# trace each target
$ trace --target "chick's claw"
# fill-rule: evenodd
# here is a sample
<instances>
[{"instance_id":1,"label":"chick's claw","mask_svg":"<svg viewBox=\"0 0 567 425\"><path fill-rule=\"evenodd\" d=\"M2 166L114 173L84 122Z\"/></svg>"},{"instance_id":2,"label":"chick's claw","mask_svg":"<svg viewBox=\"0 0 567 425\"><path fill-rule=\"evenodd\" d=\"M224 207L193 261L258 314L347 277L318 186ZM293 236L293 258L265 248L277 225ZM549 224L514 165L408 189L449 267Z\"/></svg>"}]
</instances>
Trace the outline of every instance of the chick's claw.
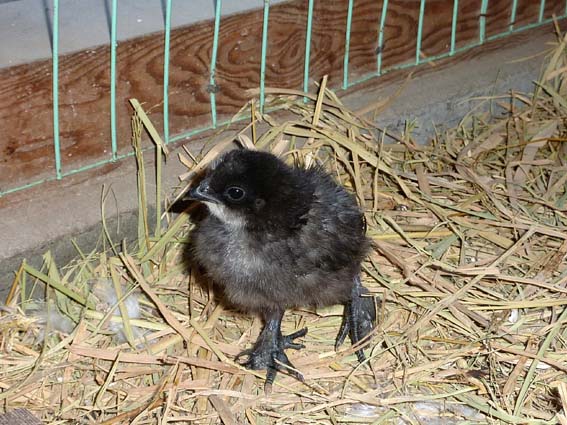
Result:
<instances>
[{"instance_id":1,"label":"chick's claw","mask_svg":"<svg viewBox=\"0 0 567 425\"><path fill-rule=\"evenodd\" d=\"M308 330L307 328L304 328L300 330L293 333L289 335L283 336L284 349L285 349L289 348L298 350L301 349L305 348L305 345L297 343L294 343L293 340L297 338L303 337L307 334Z\"/></svg>"},{"instance_id":2,"label":"chick's claw","mask_svg":"<svg viewBox=\"0 0 567 425\"><path fill-rule=\"evenodd\" d=\"M367 294L367 290L361 286L358 277L353 288L351 301L345 304L342 324L334 346L336 351L344 341L349 334L353 346L366 338L373 330L376 322L376 318L374 302L372 297L362 295ZM360 363L366 360L362 347L355 352Z\"/></svg>"},{"instance_id":3,"label":"chick's claw","mask_svg":"<svg viewBox=\"0 0 567 425\"><path fill-rule=\"evenodd\" d=\"M253 348L242 352L235 358L240 364L249 369L256 370L267 370L265 392L269 393L275 378L278 371L284 372L303 382L304 382L304 377L293 365L289 360L284 350L289 348L298 350L305 347L303 344L293 342L294 339L305 336L307 332L307 327L292 334L285 336L269 333L261 335ZM246 360L240 361L245 356Z\"/></svg>"},{"instance_id":4,"label":"chick's claw","mask_svg":"<svg viewBox=\"0 0 567 425\"><path fill-rule=\"evenodd\" d=\"M335 343L335 351L338 351L340 347L345 341L347 335L349 335L351 326L350 321L351 314L350 311L350 303L346 303L344 307L343 318Z\"/></svg>"}]
</instances>

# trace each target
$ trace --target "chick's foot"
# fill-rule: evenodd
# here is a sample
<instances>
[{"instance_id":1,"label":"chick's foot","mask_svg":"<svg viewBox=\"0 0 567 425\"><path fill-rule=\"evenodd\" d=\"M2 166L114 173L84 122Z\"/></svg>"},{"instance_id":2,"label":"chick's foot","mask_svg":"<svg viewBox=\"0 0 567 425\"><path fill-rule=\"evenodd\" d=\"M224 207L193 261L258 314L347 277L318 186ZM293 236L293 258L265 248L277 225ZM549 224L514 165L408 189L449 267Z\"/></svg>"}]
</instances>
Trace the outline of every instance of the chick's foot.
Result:
<instances>
[{"instance_id":1,"label":"chick's foot","mask_svg":"<svg viewBox=\"0 0 567 425\"><path fill-rule=\"evenodd\" d=\"M278 371L285 372L303 382L304 380L303 376L292 364L289 360L284 350L289 348L298 350L305 347L303 344L293 342L297 338L307 335L307 327L284 337L279 330L279 326L275 329L271 329L268 323L260 335L253 348L241 352L236 358L239 363L249 369L256 370L267 370L265 389L266 393L270 393L272 384Z\"/></svg>"},{"instance_id":2,"label":"chick's foot","mask_svg":"<svg viewBox=\"0 0 567 425\"><path fill-rule=\"evenodd\" d=\"M376 324L376 317L374 301L371 296L362 296L369 292L361 284L357 276L353 287L351 300L345 304L344 308L343 321L336 340L335 347L336 351L340 347L348 334L354 346L366 338L372 331ZM361 347L355 352L360 363L367 359Z\"/></svg>"}]
</instances>

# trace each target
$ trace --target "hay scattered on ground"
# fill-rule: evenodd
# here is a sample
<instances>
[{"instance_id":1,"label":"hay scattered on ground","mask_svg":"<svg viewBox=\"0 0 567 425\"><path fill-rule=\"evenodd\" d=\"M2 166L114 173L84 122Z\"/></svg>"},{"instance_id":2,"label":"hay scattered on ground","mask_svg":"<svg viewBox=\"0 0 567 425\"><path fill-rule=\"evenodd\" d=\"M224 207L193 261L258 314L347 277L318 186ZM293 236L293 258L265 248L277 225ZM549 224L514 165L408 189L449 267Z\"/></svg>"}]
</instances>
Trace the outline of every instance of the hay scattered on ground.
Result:
<instances>
[{"instance_id":1,"label":"hay scattered on ground","mask_svg":"<svg viewBox=\"0 0 567 425\"><path fill-rule=\"evenodd\" d=\"M426 147L413 142L410 129L400 136L387 133L345 108L323 80L317 96L272 89L267 107L284 109L286 114L260 114L253 102L244 109L255 117L236 139L245 147L271 150L306 167L319 161L356 194L365 211L375 249L364 266L364 284L380 297L379 324L367 348L368 362L359 366L349 345L336 353L333 346L342 315L341 307L287 312L283 326L286 334L307 325L306 349L290 353L292 362L305 374L305 384L280 373L269 398L263 394L263 372L247 371L233 361L233 356L253 342L260 329L260 321L222 309L193 272L188 275L182 258L191 226L187 214L164 213L158 230L151 231L143 162L139 162L140 221L138 242L134 247L108 240L109 249L85 254L61 269L48 252L41 271L25 263L17 272L11 294L1 313L0 397L4 411L24 406L47 423L160 424L170 423L281 424L398 423L502 423L521 424L567 423L567 216L567 118L566 42L563 38L553 50L533 96L516 93L491 101L501 116L476 113ZM199 161L182 154L192 176L231 142L232 138L214 148ZM142 125L152 125L137 113L133 121L134 144L138 150ZM33 301L41 293L47 298L43 304Z\"/></svg>"}]
</instances>

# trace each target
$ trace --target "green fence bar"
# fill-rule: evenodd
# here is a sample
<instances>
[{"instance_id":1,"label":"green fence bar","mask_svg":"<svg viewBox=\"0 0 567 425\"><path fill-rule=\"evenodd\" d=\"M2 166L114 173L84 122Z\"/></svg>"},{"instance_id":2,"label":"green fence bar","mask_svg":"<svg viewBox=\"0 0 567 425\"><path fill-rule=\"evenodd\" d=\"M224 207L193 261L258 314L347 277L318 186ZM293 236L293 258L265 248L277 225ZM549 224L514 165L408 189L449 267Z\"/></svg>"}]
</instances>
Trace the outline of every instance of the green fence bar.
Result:
<instances>
[{"instance_id":1,"label":"green fence bar","mask_svg":"<svg viewBox=\"0 0 567 425\"><path fill-rule=\"evenodd\" d=\"M345 49L343 65L343 89L348 89L348 71L349 61L350 39L352 22L352 18L353 10L354 0L349 0L348 6L346 27L345 44Z\"/></svg>"},{"instance_id":2,"label":"green fence bar","mask_svg":"<svg viewBox=\"0 0 567 425\"><path fill-rule=\"evenodd\" d=\"M59 60L59 0L53 0L53 7L52 32L52 89L53 111L53 128L55 163L55 173L58 180L62 178L61 156L60 147L59 122Z\"/></svg>"},{"instance_id":3,"label":"green fence bar","mask_svg":"<svg viewBox=\"0 0 567 425\"><path fill-rule=\"evenodd\" d=\"M517 9L517 0L513 0L512 2L510 18L509 30L511 33L514 29L516 17Z\"/></svg>"},{"instance_id":4,"label":"green fence bar","mask_svg":"<svg viewBox=\"0 0 567 425\"><path fill-rule=\"evenodd\" d=\"M512 0L512 8L510 11L510 25L507 29L511 32L514 31L514 25L516 25L516 12L518 9L518 0Z\"/></svg>"},{"instance_id":5,"label":"green fence bar","mask_svg":"<svg viewBox=\"0 0 567 425\"><path fill-rule=\"evenodd\" d=\"M488 0L482 0L480 13L479 20L479 43L482 44L485 42L486 36L486 17L488 5Z\"/></svg>"},{"instance_id":6,"label":"green fence bar","mask_svg":"<svg viewBox=\"0 0 567 425\"><path fill-rule=\"evenodd\" d=\"M422 41L423 25L425 9L425 0L421 0L420 4L420 8L418 22L418 28L416 44L416 56L415 65L419 65L421 57L421 47Z\"/></svg>"},{"instance_id":7,"label":"green fence bar","mask_svg":"<svg viewBox=\"0 0 567 425\"><path fill-rule=\"evenodd\" d=\"M388 6L388 0L383 0L380 23L378 38L377 57L377 74L379 77L382 73L382 61L383 53L384 31L387 14Z\"/></svg>"},{"instance_id":8,"label":"green fence bar","mask_svg":"<svg viewBox=\"0 0 567 425\"><path fill-rule=\"evenodd\" d=\"M169 133L169 76L170 54L170 44L171 20L172 0L166 0L165 7L164 54L163 91L163 121L164 143L168 144L170 140Z\"/></svg>"},{"instance_id":9,"label":"green fence bar","mask_svg":"<svg viewBox=\"0 0 567 425\"><path fill-rule=\"evenodd\" d=\"M217 89L215 75L219 41L220 21L221 16L222 0L215 0L215 17L212 49L210 70L209 87L211 110L211 119L213 128L217 127L216 98L216 93Z\"/></svg>"},{"instance_id":10,"label":"green fence bar","mask_svg":"<svg viewBox=\"0 0 567 425\"><path fill-rule=\"evenodd\" d=\"M268 36L268 32L269 10L270 4L269 0L264 0L263 28L262 35L261 65L260 76L260 112L264 113L265 95L265 85L266 63L267 52Z\"/></svg>"},{"instance_id":11,"label":"green fence bar","mask_svg":"<svg viewBox=\"0 0 567 425\"><path fill-rule=\"evenodd\" d=\"M117 35L117 4L118 0L112 0L111 9L111 35L110 58L110 108L111 130L111 141L112 161L117 161L117 125L116 120L117 116L116 105L116 80L117 82L116 71Z\"/></svg>"},{"instance_id":12,"label":"green fence bar","mask_svg":"<svg viewBox=\"0 0 567 425\"><path fill-rule=\"evenodd\" d=\"M305 48L304 69L304 75L303 88L304 92L308 92L309 88L310 57L311 38L312 30L313 12L314 4L314 0L309 0L308 5L307 27L306 32L306 44ZM305 103L308 98L304 98Z\"/></svg>"},{"instance_id":13,"label":"green fence bar","mask_svg":"<svg viewBox=\"0 0 567 425\"><path fill-rule=\"evenodd\" d=\"M540 5L538 22L540 23L543 22L544 17L545 7L546 1L545 0L541 0Z\"/></svg>"},{"instance_id":14,"label":"green fence bar","mask_svg":"<svg viewBox=\"0 0 567 425\"><path fill-rule=\"evenodd\" d=\"M459 0L454 0L453 7L452 21L451 30L450 54L450 56L453 56L455 52L456 44L456 36L458 17Z\"/></svg>"}]
</instances>

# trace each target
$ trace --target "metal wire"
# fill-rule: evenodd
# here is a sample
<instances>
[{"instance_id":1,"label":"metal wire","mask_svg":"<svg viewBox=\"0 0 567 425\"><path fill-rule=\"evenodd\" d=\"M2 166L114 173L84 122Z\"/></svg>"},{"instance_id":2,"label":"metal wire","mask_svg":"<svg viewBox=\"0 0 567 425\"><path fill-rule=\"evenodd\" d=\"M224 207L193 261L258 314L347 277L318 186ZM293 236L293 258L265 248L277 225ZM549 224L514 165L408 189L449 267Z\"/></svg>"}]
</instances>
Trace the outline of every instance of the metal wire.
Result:
<instances>
[{"instance_id":1,"label":"metal wire","mask_svg":"<svg viewBox=\"0 0 567 425\"><path fill-rule=\"evenodd\" d=\"M479 18L479 43L482 44L485 42L486 36L486 17L488 5L488 0L482 0L480 13Z\"/></svg>"},{"instance_id":2,"label":"metal wire","mask_svg":"<svg viewBox=\"0 0 567 425\"><path fill-rule=\"evenodd\" d=\"M262 42L261 61L260 80L260 111L262 114L264 110L265 100L265 85L266 63L267 52L268 36L268 28L270 0L264 0L264 10L263 21Z\"/></svg>"},{"instance_id":3,"label":"metal wire","mask_svg":"<svg viewBox=\"0 0 567 425\"><path fill-rule=\"evenodd\" d=\"M171 23L172 0L167 0L165 4L164 43L164 55L163 90L163 123L164 141L166 144L170 142L169 129L169 78L170 56L170 45Z\"/></svg>"},{"instance_id":4,"label":"metal wire","mask_svg":"<svg viewBox=\"0 0 567 425\"><path fill-rule=\"evenodd\" d=\"M345 34L345 49L343 65L343 89L348 89L348 73L349 61L350 41L352 22L354 0L349 0L348 6L347 17L346 29Z\"/></svg>"},{"instance_id":5,"label":"metal wire","mask_svg":"<svg viewBox=\"0 0 567 425\"><path fill-rule=\"evenodd\" d=\"M422 59L420 55L423 18L425 0L421 0L420 9L420 24L418 28L418 47L416 51L416 60L409 63L399 64L382 69L384 34L388 8L388 0L384 0L381 15L378 35L377 62L376 72L370 73L354 81L349 81L348 72L348 62L352 16L347 17L347 30L344 67L343 86L351 87L392 71L405 69L458 54L479 46L485 42L502 38L512 33L517 33L553 22L553 17L545 19L545 0L541 0L537 21L520 27L516 27L517 0L512 0L509 25L506 31L486 37L486 13L489 0L482 0L479 21L479 41L457 48L456 45L456 33L459 2L454 0L450 49L446 52ZM59 99L59 0L53 0L52 41L53 139L55 162L55 176L41 179L0 192L2 196L101 166L109 162L129 157L132 153L118 155L116 143L116 52L117 0L112 0L111 43L111 118L112 158L103 160L63 172L61 161ZM168 113L169 39L171 16L171 0L167 0L166 6L164 70L164 137L166 141L175 142L230 122L217 123L214 91L215 81L216 60L221 9L221 0L217 0L215 12L215 31L210 73L212 125L180 134L170 138L167 124L169 119ZM263 112L265 100L265 78L268 34L269 0L264 0L264 20L262 36L262 58L260 76L260 107ZM307 24L303 88L308 91L310 51L312 29L314 0L309 0ZM352 14L353 0L349 0L349 14ZM567 18L567 0L564 15L556 18L561 19Z\"/></svg>"},{"instance_id":6,"label":"metal wire","mask_svg":"<svg viewBox=\"0 0 567 425\"><path fill-rule=\"evenodd\" d=\"M540 2L539 17L538 22L542 22L544 18L545 6L546 2L545 0L541 0Z\"/></svg>"},{"instance_id":7,"label":"metal wire","mask_svg":"<svg viewBox=\"0 0 567 425\"><path fill-rule=\"evenodd\" d=\"M218 50L219 40L220 23L222 4L222 0L216 0L215 5L215 18L212 49L210 70L209 87L212 127L217 128L216 97L217 88L216 83L216 66Z\"/></svg>"},{"instance_id":8,"label":"metal wire","mask_svg":"<svg viewBox=\"0 0 567 425\"><path fill-rule=\"evenodd\" d=\"M512 0L512 5L511 10L510 21L509 30L511 33L514 29L516 17L517 9L517 0Z\"/></svg>"},{"instance_id":9,"label":"metal wire","mask_svg":"<svg viewBox=\"0 0 567 425\"><path fill-rule=\"evenodd\" d=\"M450 51L449 55L452 56L454 55L456 46L456 36L458 17L459 0L454 0L453 9L452 19L451 32L451 38Z\"/></svg>"},{"instance_id":10,"label":"metal wire","mask_svg":"<svg viewBox=\"0 0 567 425\"><path fill-rule=\"evenodd\" d=\"M377 74L379 77L382 73L382 63L384 40L384 31L387 14L388 6L388 0L384 0L383 3L380 22L379 33L378 37L377 58Z\"/></svg>"},{"instance_id":11,"label":"metal wire","mask_svg":"<svg viewBox=\"0 0 567 425\"><path fill-rule=\"evenodd\" d=\"M425 8L425 0L421 0L420 4L420 8L418 22L418 28L416 44L416 55L415 64L419 66L421 55L421 49L422 39L423 27Z\"/></svg>"},{"instance_id":12,"label":"metal wire","mask_svg":"<svg viewBox=\"0 0 567 425\"><path fill-rule=\"evenodd\" d=\"M309 0L308 5L307 27L306 32L306 44L305 48L304 69L304 75L303 88L304 92L308 92L309 86L310 57L311 43L312 26L313 16L314 0ZM305 103L308 98L304 98Z\"/></svg>"},{"instance_id":13,"label":"metal wire","mask_svg":"<svg viewBox=\"0 0 567 425\"><path fill-rule=\"evenodd\" d=\"M381 70L374 73L370 73L350 83L350 87L364 83L371 79L381 76L393 71L407 69L415 66L415 62L412 61L408 63L398 64ZM549 18L540 23L537 22L525 25L514 29L513 33L515 34L553 22L553 18ZM429 56L420 62L420 64L425 64L451 56L451 50L437 55ZM478 47L483 43L478 41L455 49L453 54L459 54L467 51L473 48ZM510 35L510 33L507 29L507 31L490 36L485 39L485 41L493 41ZM559 18L562 19L567 18L567 13Z\"/></svg>"},{"instance_id":14,"label":"metal wire","mask_svg":"<svg viewBox=\"0 0 567 425\"><path fill-rule=\"evenodd\" d=\"M111 44L110 49L111 53L110 62L110 108L111 130L111 141L112 161L117 161L117 122L116 99L116 86L117 76L116 78L117 71L116 67L117 65L116 61L117 47L117 4L118 0L112 0L111 11Z\"/></svg>"},{"instance_id":15,"label":"metal wire","mask_svg":"<svg viewBox=\"0 0 567 425\"><path fill-rule=\"evenodd\" d=\"M53 111L53 130L55 162L55 175L58 180L62 178L61 156L59 126L59 0L54 0L53 4L52 35L52 89Z\"/></svg>"}]
</instances>

